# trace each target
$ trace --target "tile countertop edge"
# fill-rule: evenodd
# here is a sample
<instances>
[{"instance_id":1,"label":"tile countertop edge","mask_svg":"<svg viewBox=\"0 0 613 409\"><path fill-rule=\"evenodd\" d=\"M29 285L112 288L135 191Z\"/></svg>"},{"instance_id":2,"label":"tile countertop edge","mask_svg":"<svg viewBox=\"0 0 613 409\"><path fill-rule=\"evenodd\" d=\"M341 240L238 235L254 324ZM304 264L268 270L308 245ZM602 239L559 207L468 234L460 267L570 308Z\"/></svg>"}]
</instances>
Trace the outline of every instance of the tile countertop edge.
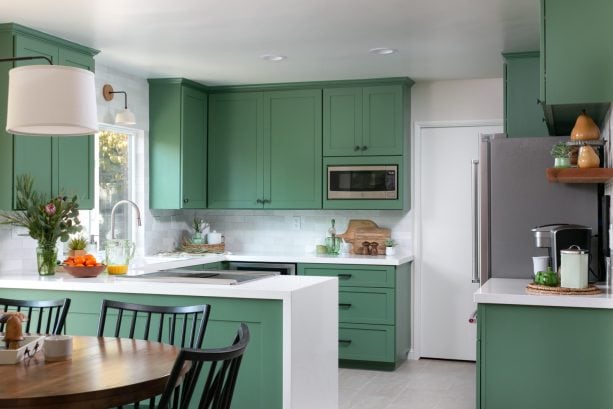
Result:
<instances>
[{"instance_id":1,"label":"tile countertop edge","mask_svg":"<svg viewBox=\"0 0 613 409\"><path fill-rule=\"evenodd\" d=\"M599 287L604 291L600 294L594 295L541 295L529 294L525 292L526 286L532 281L528 279L519 279L491 278L474 293L474 301L479 304L505 304L531 306L566 307L579 308L588 308L613 309L613 295L611 289L606 287Z\"/></svg>"}]
</instances>

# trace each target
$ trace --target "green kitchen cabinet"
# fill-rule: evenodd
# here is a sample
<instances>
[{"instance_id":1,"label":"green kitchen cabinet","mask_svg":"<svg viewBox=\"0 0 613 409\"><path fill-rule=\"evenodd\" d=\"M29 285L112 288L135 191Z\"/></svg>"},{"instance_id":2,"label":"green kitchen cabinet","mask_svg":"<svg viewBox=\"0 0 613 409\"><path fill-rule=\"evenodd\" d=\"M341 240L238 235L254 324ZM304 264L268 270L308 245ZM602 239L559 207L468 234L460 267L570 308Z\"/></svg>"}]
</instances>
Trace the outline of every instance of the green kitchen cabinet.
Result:
<instances>
[{"instance_id":1,"label":"green kitchen cabinet","mask_svg":"<svg viewBox=\"0 0 613 409\"><path fill-rule=\"evenodd\" d=\"M345 87L323 88L323 156L367 156L404 155L405 127L408 119L407 82L397 84L354 87Z\"/></svg>"},{"instance_id":2,"label":"green kitchen cabinet","mask_svg":"<svg viewBox=\"0 0 613 409\"><path fill-rule=\"evenodd\" d=\"M539 69L540 65L539 52L524 52L520 53L504 53L504 123L505 133L510 137L526 137L545 136L549 134L544 118L543 111L539 101Z\"/></svg>"},{"instance_id":3,"label":"green kitchen cabinet","mask_svg":"<svg viewBox=\"0 0 613 409\"><path fill-rule=\"evenodd\" d=\"M410 262L399 266L325 264L298 264L298 275L339 277L339 358L341 366L387 369L393 369L406 358L410 348L410 281Z\"/></svg>"},{"instance_id":4,"label":"green kitchen cabinet","mask_svg":"<svg viewBox=\"0 0 613 409\"><path fill-rule=\"evenodd\" d=\"M610 386L613 381L613 355L608 353L613 337L613 310L596 308L580 308L490 304L478 304L477 352L477 409L540 409L544 408L571 409L579 408L606 409L613 407L613 396L610 392Z\"/></svg>"},{"instance_id":5,"label":"green kitchen cabinet","mask_svg":"<svg viewBox=\"0 0 613 409\"><path fill-rule=\"evenodd\" d=\"M207 162L207 96L203 85L184 79L149 79L150 139L149 143L150 167L150 208L155 209L206 209L207 193L206 186Z\"/></svg>"},{"instance_id":6,"label":"green kitchen cabinet","mask_svg":"<svg viewBox=\"0 0 613 409\"><path fill-rule=\"evenodd\" d=\"M209 208L232 208L309 209L321 209L322 186L321 181L321 89L305 89L259 92L223 92L210 95L209 120Z\"/></svg>"},{"instance_id":7,"label":"green kitchen cabinet","mask_svg":"<svg viewBox=\"0 0 613 409\"><path fill-rule=\"evenodd\" d=\"M598 125L602 123L613 97L613 82L610 77L613 64L613 44L610 40L613 36L613 27L610 23L610 17L613 13L613 2L606 0L586 0L581 2L570 0L541 0L541 79L540 98L543 102L550 133L557 135L568 135L582 109L586 109Z\"/></svg>"},{"instance_id":8,"label":"green kitchen cabinet","mask_svg":"<svg viewBox=\"0 0 613 409\"><path fill-rule=\"evenodd\" d=\"M206 303L211 305L211 311L204 339L203 348L217 348L229 345L233 340L240 322L246 322L250 332L250 342L243 358L232 402L232 409L281 409L283 405L283 306L281 300L271 300L186 296L142 294L42 290L0 289L0 297L41 300L67 298L71 298L71 305L66 321L66 332L71 335L96 335L101 302L105 299L152 305L190 305Z\"/></svg>"},{"instance_id":9,"label":"green kitchen cabinet","mask_svg":"<svg viewBox=\"0 0 613 409\"><path fill-rule=\"evenodd\" d=\"M0 209L14 209L14 187L15 179L18 175L29 174L34 178L34 188L48 197L55 195L78 195L80 209L91 209L94 205L94 136L82 136L74 137L22 136L6 134L3 124L1 131L5 135L0 135L0 153L2 166L0 180ZM45 56L52 60L54 64L72 66L95 71L94 57L99 51L15 24L0 24L0 53L5 56ZM2 63L0 73L5 80L0 81L0 94L4 94L5 98L0 98L0 122L6 124L6 104L6 95L8 88L8 70L14 66L38 64L48 64L43 60L12 62Z\"/></svg>"}]
</instances>

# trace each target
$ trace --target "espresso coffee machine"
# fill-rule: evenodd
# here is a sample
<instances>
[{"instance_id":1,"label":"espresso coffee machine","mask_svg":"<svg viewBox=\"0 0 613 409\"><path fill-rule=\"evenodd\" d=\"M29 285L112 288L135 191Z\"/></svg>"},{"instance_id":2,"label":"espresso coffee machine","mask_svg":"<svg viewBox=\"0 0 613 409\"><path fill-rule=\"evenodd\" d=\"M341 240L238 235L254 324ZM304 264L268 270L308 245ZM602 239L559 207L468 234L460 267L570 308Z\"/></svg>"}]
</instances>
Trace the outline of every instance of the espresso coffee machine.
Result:
<instances>
[{"instance_id":1,"label":"espresso coffee machine","mask_svg":"<svg viewBox=\"0 0 613 409\"><path fill-rule=\"evenodd\" d=\"M549 225L539 226L532 229L534 235L536 248L547 248L549 252L550 262L553 271L559 272L561 256L560 250L568 249L570 246L575 245L590 252L591 248L592 232L591 228L585 226L569 224L553 224Z\"/></svg>"}]
</instances>

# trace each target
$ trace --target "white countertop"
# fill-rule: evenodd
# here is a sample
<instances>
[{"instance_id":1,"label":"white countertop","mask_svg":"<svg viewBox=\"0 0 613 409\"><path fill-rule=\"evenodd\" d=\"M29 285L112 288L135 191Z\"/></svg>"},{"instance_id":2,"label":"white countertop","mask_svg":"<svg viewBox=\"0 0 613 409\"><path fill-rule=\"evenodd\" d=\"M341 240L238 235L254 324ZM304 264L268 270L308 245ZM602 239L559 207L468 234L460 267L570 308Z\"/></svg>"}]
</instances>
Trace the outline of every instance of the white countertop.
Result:
<instances>
[{"instance_id":1,"label":"white countertop","mask_svg":"<svg viewBox=\"0 0 613 409\"><path fill-rule=\"evenodd\" d=\"M145 271L156 271L160 269L177 268L200 264L212 263L222 261L238 261L290 263L318 263L341 264L368 265L389 265L398 266L413 261L413 255L407 252L399 252L393 256L373 256L355 255L351 254L347 255L320 255L312 253L307 254L303 253L295 253L284 251L277 251L275 252L227 252L223 254L190 255L185 253L167 253L157 256L148 256L144 257L144 264L138 262L137 269Z\"/></svg>"},{"instance_id":2,"label":"white countertop","mask_svg":"<svg viewBox=\"0 0 613 409\"><path fill-rule=\"evenodd\" d=\"M528 294L525 287L533 280L525 279L490 278L474 295L474 301L479 304L505 304L535 306L569 307L586 308L596 308L613 309L613 295L610 287L599 287L604 291L600 294L594 295L552 295Z\"/></svg>"},{"instance_id":3,"label":"white countertop","mask_svg":"<svg viewBox=\"0 0 613 409\"><path fill-rule=\"evenodd\" d=\"M176 282L159 282L115 276L104 274L94 278L75 278L66 273L57 273L53 276L41 277L34 273L28 274L0 274L0 287L5 288L74 291L143 294L177 295L217 297L289 300L289 298L293 292L329 281L337 281L337 277L293 276L273 276L235 285L223 285Z\"/></svg>"}]
</instances>

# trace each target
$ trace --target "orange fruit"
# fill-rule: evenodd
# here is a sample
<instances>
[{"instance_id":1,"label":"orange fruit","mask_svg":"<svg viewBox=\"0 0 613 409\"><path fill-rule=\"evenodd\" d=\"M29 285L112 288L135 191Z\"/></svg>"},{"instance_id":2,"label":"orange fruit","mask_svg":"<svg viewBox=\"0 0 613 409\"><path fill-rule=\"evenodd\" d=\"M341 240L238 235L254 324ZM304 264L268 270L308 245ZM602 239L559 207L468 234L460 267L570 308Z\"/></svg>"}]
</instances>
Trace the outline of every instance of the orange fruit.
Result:
<instances>
[{"instance_id":1,"label":"orange fruit","mask_svg":"<svg viewBox=\"0 0 613 409\"><path fill-rule=\"evenodd\" d=\"M74 258L74 263L78 265L79 264L83 265L85 261L85 258L81 256L78 256Z\"/></svg>"}]
</instances>

